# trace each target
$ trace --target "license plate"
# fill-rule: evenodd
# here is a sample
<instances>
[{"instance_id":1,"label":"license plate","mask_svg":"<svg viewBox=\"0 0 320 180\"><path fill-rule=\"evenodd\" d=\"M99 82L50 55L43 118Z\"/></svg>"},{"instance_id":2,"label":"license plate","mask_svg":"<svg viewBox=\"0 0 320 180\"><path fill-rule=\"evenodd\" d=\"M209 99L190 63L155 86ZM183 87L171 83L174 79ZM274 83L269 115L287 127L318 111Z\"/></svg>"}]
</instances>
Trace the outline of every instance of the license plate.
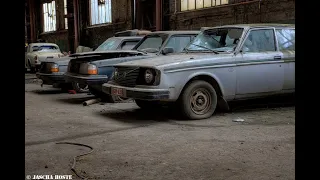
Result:
<instances>
[{"instance_id":1,"label":"license plate","mask_svg":"<svg viewBox=\"0 0 320 180\"><path fill-rule=\"evenodd\" d=\"M111 94L114 95L124 97L126 97L126 90L121 88L111 88Z\"/></svg>"}]
</instances>

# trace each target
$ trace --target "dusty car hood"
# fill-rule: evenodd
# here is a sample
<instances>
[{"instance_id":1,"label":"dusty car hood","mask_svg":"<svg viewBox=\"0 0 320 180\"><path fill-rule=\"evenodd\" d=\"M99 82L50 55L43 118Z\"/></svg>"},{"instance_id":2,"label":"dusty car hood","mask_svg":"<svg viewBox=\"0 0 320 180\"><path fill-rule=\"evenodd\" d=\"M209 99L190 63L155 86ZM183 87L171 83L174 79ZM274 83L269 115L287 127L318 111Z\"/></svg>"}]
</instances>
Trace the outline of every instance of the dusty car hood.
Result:
<instances>
[{"instance_id":1,"label":"dusty car hood","mask_svg":"<svg viewBox=\"0 0 320 180\"><path fill-rule=\"evenodd\" d=\"M178 54L174 54L166 56L159 56L151 58L133 61L117 64L117 66L129 66L150 67L155 67L159 68L174 67L180 66L183 64L197 64L206 63L214 61L217 62L222 61L226 58L229 58L233 56L233 54L223 54L203 53L182 53Z\"/></svg>"},{"instance_id":2,"label":"dusty car hood","mask_svg":"<svg viewBox=\"0 0 320 180\"><path fill-rule=\"evenodd\" d=\"M100 56L106 54L119 54L123 53L128 54L145 54L145 53L133 50L109 50L107 51L95 51L79 53L71 54L70 57L74 57L89 56Z\"/></svg>"},{"instance_id":3,"label":"dusty car hood","mask_svg":"<svg viewBox=\"0 0 320 180\"><path fill-rule=\"evenodd\" d=\"M42 61L42 62L49 63L57 63L59 65L68 65L69 62L72 58L68 56L63 56L65 57L57 58L50 58Z\"/></svg>"}]
</instances>

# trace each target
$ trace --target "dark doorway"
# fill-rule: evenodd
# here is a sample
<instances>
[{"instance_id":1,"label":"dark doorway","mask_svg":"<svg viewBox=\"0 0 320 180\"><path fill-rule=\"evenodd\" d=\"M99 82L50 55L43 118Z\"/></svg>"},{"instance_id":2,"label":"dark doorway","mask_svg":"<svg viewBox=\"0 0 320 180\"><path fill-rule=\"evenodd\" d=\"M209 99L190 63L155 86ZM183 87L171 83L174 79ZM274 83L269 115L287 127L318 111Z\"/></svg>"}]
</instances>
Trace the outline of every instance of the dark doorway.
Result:
<instances>
[{"instance_id":1,"label":"dark doorway","mask_svg":"<svg viewBox=\"0 0 320 180\"><path fill-rule=\"evenodd\" d=\"M144 29L154 31L156 28L156 1L154 0L141 0L137 2L137 28L140 29Z\"/></svg>"}]
</instances>

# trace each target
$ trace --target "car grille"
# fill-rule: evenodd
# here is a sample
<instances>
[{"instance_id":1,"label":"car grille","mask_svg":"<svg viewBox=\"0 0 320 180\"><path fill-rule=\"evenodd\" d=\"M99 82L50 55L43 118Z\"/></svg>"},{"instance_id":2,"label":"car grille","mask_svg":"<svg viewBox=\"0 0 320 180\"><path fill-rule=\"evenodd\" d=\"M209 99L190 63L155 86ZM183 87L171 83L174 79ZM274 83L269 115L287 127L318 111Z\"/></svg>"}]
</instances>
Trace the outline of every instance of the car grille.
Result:
<instances>
[{"instance_id":1,"label":"car grille","mask_svg":"<svg viewBox=\"0 0 320 180\"><path fill-rule=\"evenodd\" d=\"M139 74L140 68L134 67L117 67L118 74L117 77L114 78L114 81L118 84L122 86L129 87L133 87L137 84L137 80L139 76Z\"/></svg>"},{"instance_id":2,"label":"car grille","mask_svg":"<svg viewBox=\"0 0 320 180\"><path fill-rule=\"evenodd\" d=\"M70 67L69 72L74 73L79 73L80 68L80 64L82 63L72 62L71 63Z\"/></svg>"},{"instance_id":3,"label":"car grille","mask_svg":"<svg viewBox=\"0 0 320 180\"><path fill-rule=\"evenodd\" d=\"M51 67L53 63L50 63L42 62L40 66L39 72L42 73L51 73Z\"/></svg>"}]
</instances>

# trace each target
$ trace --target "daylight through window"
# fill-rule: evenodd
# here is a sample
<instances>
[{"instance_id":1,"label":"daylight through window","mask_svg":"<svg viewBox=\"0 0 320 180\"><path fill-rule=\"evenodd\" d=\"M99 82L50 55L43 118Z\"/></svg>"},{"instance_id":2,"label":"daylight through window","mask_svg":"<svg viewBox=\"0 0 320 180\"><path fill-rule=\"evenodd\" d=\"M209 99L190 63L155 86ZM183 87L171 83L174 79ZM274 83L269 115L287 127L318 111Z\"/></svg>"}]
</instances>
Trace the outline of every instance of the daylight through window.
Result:
<instances>
[{"instance_id":1,"label":"daylight through window","mask_svg":"<svg viewBox=\"0 0 320 180\"><path fill-rule=\"evenodd\" d=\"M90 0L91 21L91 25L101 24L106 23L111 23L111 0Z\"/></svg>"},{"instance_id":2,"label":"daylight through window","mask_svg":"<svg viewBox=\"0 0 320 180\"><path fill-rule=\"evenodd\" d=\"M43 6L43 30L44 32L55 31L56 29L56 14L55 1L51 1L50 3L44 3Z\"/></svg>"},{"instance_id":3,"label":"daylight through window","mask_svg":"<svg viewBox=\"0 0 320 180\"><path fill-rule=\"evenodd\" d=\"M65 29L68 29L68 24L67 11L67 0L64 0L64 15L65 19L64 17L65 22L64 20L65 24Z\"/></svg>"},{"instance_id":4,"label":"daylight through window","mask_svg":"<svg viewBox=\"0 0 320 180\"><path fill-rule=\"evenodd\" d=\"M229 0L181 0L181 11L185 11L189 10L200 9L204 8L209 7L217 6L227 4L229 3Z\"/></svg>"}]
</instances>

